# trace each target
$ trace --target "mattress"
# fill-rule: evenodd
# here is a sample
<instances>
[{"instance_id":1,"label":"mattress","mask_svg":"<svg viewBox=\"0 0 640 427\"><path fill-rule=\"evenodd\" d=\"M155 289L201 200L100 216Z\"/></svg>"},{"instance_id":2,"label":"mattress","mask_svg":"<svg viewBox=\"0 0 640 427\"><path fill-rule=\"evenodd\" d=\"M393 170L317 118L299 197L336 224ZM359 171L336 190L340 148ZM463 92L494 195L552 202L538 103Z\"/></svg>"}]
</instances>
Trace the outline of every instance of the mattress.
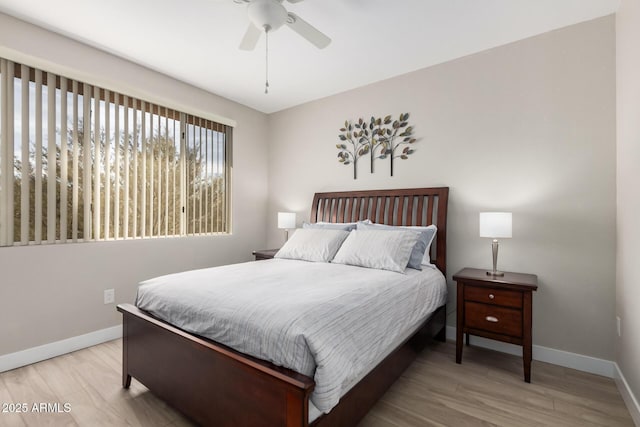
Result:
<instances>
[{"instance_id":1,"label":"mattress","mask_svg":"<svg viewBox=\"0 0 640 427\"><path fill-rule=\"evenodd\" d=\"M344 394L404 339L412 333L433 311L446 302L446 281L438 270L426 268L422 271L407 269L404 274L394 272L328 263L313 263L295 260L273 259L184 272L147 280L139 285L136 306L188 332L208 338L250 355L296 371L313 378L316 385L311 397L310 419L329 412Z\"/></svg>"}]
</instances>

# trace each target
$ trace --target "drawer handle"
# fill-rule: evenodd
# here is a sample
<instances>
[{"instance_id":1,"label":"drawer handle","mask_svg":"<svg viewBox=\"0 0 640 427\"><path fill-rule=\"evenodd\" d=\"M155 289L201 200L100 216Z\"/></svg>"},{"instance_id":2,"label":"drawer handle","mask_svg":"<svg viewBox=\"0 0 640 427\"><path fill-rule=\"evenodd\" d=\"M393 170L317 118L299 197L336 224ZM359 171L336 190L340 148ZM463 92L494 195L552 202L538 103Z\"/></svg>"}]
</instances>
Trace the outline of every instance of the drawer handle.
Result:
<instances>
[{"instance_id":1,"label":"drawer handle","mask_svg":"<svg viewBox=\"0 0 640 427\"><path fill-rule=\"evenodd\" d=\"M495 295L493 294L489 294L489 299L493 300L495 297Z\"/></svg>"},{"instance_id":2,"label":"drawer handle","mask_svg":"<svg viewBox=\"0 0 640 427\"><path fill-rule=\"evenodd\" d=\"M486 316L486 320L493 323L497 323L498 322L498 318L497 318L493 316Z\"/></svg>"}]
</instances>

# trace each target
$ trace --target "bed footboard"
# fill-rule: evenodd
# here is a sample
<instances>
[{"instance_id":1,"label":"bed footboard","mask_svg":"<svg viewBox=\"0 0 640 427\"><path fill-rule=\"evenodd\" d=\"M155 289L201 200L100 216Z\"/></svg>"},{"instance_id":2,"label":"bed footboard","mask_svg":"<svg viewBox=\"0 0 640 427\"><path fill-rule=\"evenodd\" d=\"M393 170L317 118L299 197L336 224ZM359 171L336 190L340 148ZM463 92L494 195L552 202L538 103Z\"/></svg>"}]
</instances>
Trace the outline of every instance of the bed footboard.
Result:
<instances>
[{"instance_id":1,"label":"bed footboard","mask_svg":"<svg viewBox=\"0 0 640 427\"><path fill-rule=\"evenodd\" d=\"M239 353L231 349L204 339L196 337L157 319L129 304L122 304L117 307L123 315L123 387L128 388L132 377L136 378L156 395L201 425L230 426L269 426L308 427L308 407L309 397L315 385L312 379L300 374Z\"/></svg>"}]
</instances>

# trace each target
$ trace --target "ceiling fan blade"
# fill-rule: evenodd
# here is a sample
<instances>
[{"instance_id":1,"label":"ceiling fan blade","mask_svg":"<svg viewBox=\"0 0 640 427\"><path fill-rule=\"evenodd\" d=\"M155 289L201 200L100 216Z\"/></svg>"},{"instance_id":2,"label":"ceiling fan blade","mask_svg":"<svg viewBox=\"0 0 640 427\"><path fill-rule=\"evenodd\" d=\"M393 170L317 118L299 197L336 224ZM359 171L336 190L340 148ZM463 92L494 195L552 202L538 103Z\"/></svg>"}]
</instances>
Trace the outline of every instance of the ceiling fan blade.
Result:
<instances>
[{"instance_id":1,"label":"ceiling fan blade","mask_svg":"<svg viewBox=\"0 0 640 427\"><path fill-rule=\"evenodd\" d=\"M304 0L286 0L290 3L299 3L303 1Z\"/></svg>"},{"instance_id":2,"label":"ceiling fan blade","mask_svg":"<svg viewBox=\"0 0 640 427\"><path fill-rule=\"evenodd\" d=\"M250 23L240 44L238 49L249 51L255 49L256 46L262 32L262 31Z\"/></svg>"},{"instance_id":3,"label":"ceiling fan blade","mask_svg":"<svg viewBox=\"0 0 640 427\"><path fill-rule=\"evenodd\" d=\"M311 43L320 49L327 47L331 42L330 38L302 19L293 13L288 13L288 17L287 24L289 27Z\"/></svg>"}]
</instances>

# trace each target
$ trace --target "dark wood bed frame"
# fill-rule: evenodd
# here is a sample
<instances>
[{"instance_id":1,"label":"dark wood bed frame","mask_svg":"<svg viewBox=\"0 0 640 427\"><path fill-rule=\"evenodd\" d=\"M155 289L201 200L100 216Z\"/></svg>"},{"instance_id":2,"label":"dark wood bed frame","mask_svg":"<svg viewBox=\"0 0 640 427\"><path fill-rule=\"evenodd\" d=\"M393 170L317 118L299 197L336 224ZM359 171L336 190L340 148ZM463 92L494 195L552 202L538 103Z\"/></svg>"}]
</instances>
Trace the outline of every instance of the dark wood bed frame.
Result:
<instances>
[{"instance_id":1,"label":"dark wood bed frame","mask_svg":"<svg viewBox=\"0 0 640 427\"><path fill-rule=\"evenodd\" d=\"M133 376L156 395L197 423L204 426L252 426L321 427L355 426L384 393L411 363L431 339L445 340L446 309L444 305L437 309L418 331L393 351L376 367L347 393L331 411L308 424L309 397L315 385L313 379L293 371L241 353L213 341L187 333L129 304L122 304L117 307L123 315L123 388L129 388ZM432 188L316 193L313 200L311 221L349 222L368 218L375 222L394 225L423 225L436 224L438 228L436 242L432 246L432 259L445 276L446 254L446 232L448 187Z\"/></svg>"}]
</instances>

